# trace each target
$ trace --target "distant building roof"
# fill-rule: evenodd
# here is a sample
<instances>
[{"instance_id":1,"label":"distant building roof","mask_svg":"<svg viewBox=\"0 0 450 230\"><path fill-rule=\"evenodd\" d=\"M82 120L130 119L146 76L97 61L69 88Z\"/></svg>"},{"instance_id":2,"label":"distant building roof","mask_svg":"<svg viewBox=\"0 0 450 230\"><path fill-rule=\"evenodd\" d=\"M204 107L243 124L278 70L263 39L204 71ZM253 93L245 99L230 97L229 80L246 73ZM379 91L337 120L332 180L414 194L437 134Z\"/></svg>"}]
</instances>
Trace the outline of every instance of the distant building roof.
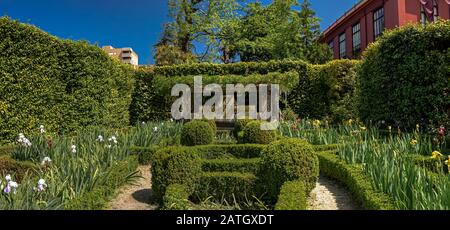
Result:
<instances>
[{"instance_id":1,"label":"distant building roof","mask_svg":"<svg viewBox=\"0 0 450 230\"><path fill-rule=\"evenodd\" d=\"M365 6L370 2L374 0L362 0L356 4L350 9L347 11L339 18L332 24L322 33L322 37L324 37L329 33L331 32L342 23L349 17L355 13L358 12L359 9L364 7Z\"/></svg>"}]
</instances>

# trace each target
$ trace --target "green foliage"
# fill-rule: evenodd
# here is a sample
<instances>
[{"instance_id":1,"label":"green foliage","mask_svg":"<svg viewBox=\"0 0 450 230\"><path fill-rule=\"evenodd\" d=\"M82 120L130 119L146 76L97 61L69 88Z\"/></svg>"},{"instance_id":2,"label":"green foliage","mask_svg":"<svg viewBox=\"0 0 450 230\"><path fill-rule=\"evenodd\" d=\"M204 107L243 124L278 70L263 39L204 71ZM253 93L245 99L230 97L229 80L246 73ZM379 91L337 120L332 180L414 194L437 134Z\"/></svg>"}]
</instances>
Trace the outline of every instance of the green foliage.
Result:
<instances>
[{"instance_id":1,"label":"green foliage","mask_svg":"<svg viewBox=\"0 0 450 230\"><path fill-rule=\"evenodd\" d=\"M449 168L444 162L450 158L443 156L434 159L428 156L414 155L412 157L415 164L428 170L435 173L447 173L449 172Z\"/></svg>"},{"instance_id":2,"label":"green foliage","mask_svg":"<svg viewBox=\"0 0 450 230\"><path fill-rule=\"evenodd\" d=\"M249 173L227 172L205 172L201 174L201 175L195 190L193 197L199 200L211 199L215 201L223 201L232 202L236 201L240 202L245 201L252 198L254 194L254 190L256 178L254 174Z\"/></svg>"},{"instance_id":3,"label":"green foliage","mask_svg":"<svg viewBox=\"0 0 450 230\"><path fill-rule=\"evenodd\" d=\"M261 164L260 169L257 175L259 180L258 184L260 192L265 192L269 203L273 205L276 201L282 185L288 181L301 180L305 182L306 193L309 193L315 186L319 176L319 162L310 144L305 141L297 139L285 139L273 142L264 149L261 156Z\"/></svg>"},{"instance_id":4,"label":"green foliage","mask_svg":"<svg viewBox=\"0 0 450 230\"><path fill-rule=\"evenodd\" d=\"M6 146L1 146L0 149L0 156L5 155L7 155L14 151L15 147L14 145L8 145Z\"/></svg>"},{"instance_id":5,"label":"green foliage","mask_svg":"<svg viewBox=\"0 0 450 230\"><path fill-rule=\"evenodd\" d=\"M138 157L138 161L140 165L148 165L151 163L153 155L157 152L156 151L160 149L158 146L151 146L149 147L132 147L131 150L132 153L137 155Z\"/></svg>"},{"instance_id":6,"label":"green foliage","mask_svg":"<svg viewBox=\"0 0 450 230\"><path fill-rule=\"evenodd\" d=\"M235 137L235 138L239 139L239 133L241 133L243 131L247 124L255 120L247 119L239 119L235 121L233 133ZM243 136L243 133L242 134Z\"/></svg>"},{"instance_id":7,"label":"green foliage","mask_svg":"<svg viewBox=\"0 0 450 230\"><path fill-rule=\"evenodd\" d=\"M281 188L280 193L278 200L275 206L275 210L307 210L307 201L308 193L307 195L304 182L299 180L297 181L291 181L285 182Z\"/></svg>"},{"instance_id":8,"label":"green foliage","mask_svg":"<svg viewBox=\"0 0 450 230\"><path fill-rule=\"evenodd\" d=\"M238 52L242 61L261 61L291 59L297 59L306 60L313 63L322 63L331 59L331 53L329 49L322 46L317 43L317 39L320 35L319 20L315 15L315 13L311 8L308 0L300 4L295 0L287 0L285 1L274 1L270 4L264 5L259 2L247 4L243 9L244 15L240 23L240 39L237 43ZM300 5L300 10L297 9Z\"/></svg>"},{"instance_id":9,"label":"green foliage","mask_svg":"<svg viewBox=\"0 0 450 230\"><path fill-rule=\"evenodd\" d=\"M416 26L410 25L389 31L368 48L364 55L363 60L358 72L360 79L358 108L361 118L365 121L370 122L385 121L391 124L395 123L403 128L414 129L416 124L444 125L449 126L450 104L448 93L450 83L449 79L450 71L450 21L441 21L424 26Z\"/></svg>"},{"instance_id":10,"label":"green foliage","mask_svg":"<svg viewBox=\"0 0 450 230\"><path fill-rule=\"evenodd\" d=\"M273 72L278 72L282 73L292 71L294 70L298 72L304 71L308 65L308 63L303 61L294 61L287 60L283 61L253 62L243 62L231 63L226 65L213 63L200 63L186 64L171 66L150 66L141 68L147 75L152 76L177 77L178 76L195 76L199 75L206 76L241 75L260 74L264 75Z\"/></svg>"},{"instance_id":11,"label":"green foliage","mask_svg":"<svg viewBox=\"0 0 450 230\"><path fill-rule=\"evenodd\" d=\"M256 174L259 168L260 163L260 159L258 158L242 159L236 159L218 158L220 159L216 159L204 160L202 163L202 170L205 172L236 172L245 173L247 172Z\"/></svg>"},{"instance_id":12,"label":"green foliage","mask_svg":"<svg viewBox=\"0 0 450 230\"><path fill-rule=\"evenodd\" d=\"M0 175L5 175L9 174L13 177L20 182L27 174L36 174L40 168L35 164L31 162L25 162L17 161L8 156L4 155L0 157Z\"/></svg>"},{"instance_id":13,"label":"green foliage","mask_svg":"<svg viewBox=\"0 0 450 230\"><path fill-rule=\"evenodd\" d=\"M109 200L109 198L114 191L114 188L110 188L106 186L98 186L93 190L82 195L76 198L71 200L65 204L64 209L67 210L103 210L107 208L107 203Z\"/></svg>"},{"instance_id":14,"label":"green foliage","mask_svg":"<svg viewBox=\"0 0 450 230\"><path fill-rule=\"evenodd\" d=\"M115 194L116 190L117 189L128 182L128 176L136 171L138 164L137 158L133 156L129 156L126 160L122 161L116 163L108 176L104 185L97 186L90 191L88 191L72 199L65 203L64 209L69 210L103 210L107 208L107 204Z\"/></svg>"},{"instance_id":15,"label":"green foliage","mask_svg":"<svg viewBox=\"0 0 450 230\"><path fill-rule=\"evenodd\" d=\"M48 131L64 133L88 126L122 127L129 123L129 108L133 83L133 69L112 59L102 50L85 42L75 42L68 40L61 40L42 31L35 27L17 22L4 17L0 21L0 83L0 135L0 139L13 140L18 133L31 132L43 124Z\"/></svg>"},{"instance_id":16,"label":"green foliage","mask_svg":"<svg viewBox=\"0 0 450 230\"><path fill-rule=\"evenodd\" d=\"M282 115L281 116L283 121L288 122L297 122L297 121L299 118L297 114L290 108L287 108L282 111Z\"/></svg>"},{"instance_id":17,"label":"green foliage","mask_svg":"<svg viewBox=\"0 0 450 230\"><path fill-rule=\"evenodd\" d=\"M360 165L353 165L347 164L336 155L324 152L317 152L320 162L320 169L321 173L342 183L351 191L354 197L365 209L372 210L392 210L396 209L395 203L391 197L381 192L377 192L372 186L372 180L365 173Z\"/></svg>"},{"instance_id":18,"label":"green foliage","mask_svg":"<svg viewBox=\"0 0 450 230\"><path fill-rule=\"evenodd\" d=\"M202 119L202 121L206 122L210 125L212 130L213 130L214 136L217 134L217 128L216 121L214 120Z\"/></svg>"},{"instance_id":19,"label":"green foliage","mask_svg":"<svg viewBox=\"0 0 450 230\"><path fill-rule=\"evenodd\" d=\"M161 38L155 46L155 60L158 65L164 65L184 63L196 55L200 61L221 62L228 64L238 59L242 61L261 61L289 59L306 60L313 63L322 63L331 59L331 50L325 45L318 44L317 40L320 35L320 27L319 20L312 9L309 1L305 1L301 4L294 0L275 1L269 4L264 5L258 2L254 3L242 4L236 0L198 0L194 1L178 0L170 0L168 4L170 22L165 24L163 33ZM204 53L194 53L197 43L205 47Z\"/></svg>"},{"instance_id":20,"label":"green foliage","mask_svg":"<svg viewBox=\"0 0 450 230\"><path fill-rule=\"evenodd\" d=\"M300 61L273 61L261 63L245 63L241 62L224 65L209 63L200 63L169 66L144 67L136 73L136 81L135 90L133 93L133 100L130 109L131 123L134 124L143 121L152 121L170 119L171 105L177 99L171 96L171 89L175 84L180 83L191 85L193 84L193 76L202 75L204 83L236 84L239 83L245 84L250 83L279 83L282 89L287 92L294 88L298 83L299 74L303 74L308 65L307 63Z\"/></svg>"},{"instance_id":21,"label":"green foliage","mask_svg":"<svg viewBox=\"0 0 450 230\"><path fill-rule=\"evenodd\" d=\"M133 140L127 130L107 130L103 128L90 129L78 131L75 136L64 136L49 134L27 135L33 146L29 147L17 146L10 155L14 160L30 161L41 166L36 173L29 173L21 180L17 193L12 196L0 196L0 208L6 210L36 210L63 209L66 203L83 196L99 187L113 188L112 191L125 183L133 181L136 177L137 159L133 156L129 156L129 149L132 145ZM39 179L44 179L47 185L44 192L38 193L33 191ZM104 142L96 141L100 134L104 137ZM50 137L52 141L51 147L47 144ZM71 145L76 146L76 152L72 151ZM43 162L48 157L51 161ZM17 176L11 173L16 181ZM116 143L111 139L114 135Z\"/></svg>"},{"instance_id":22,"label":"green foliage","mask_svg":"<svg viewBox=\"0 0 450 230\"><path fill-rule=\"evenodd\" d=\"M339 147L341 145L337 144L329 144L327 145L313 145L313 148L315 152L334 151L336 151Z\"/></svg>"},{"instance_id":23,"label":"green foliage","mask_svg":"<svg viewBox=\"0 0 450 230\"><path fill-rule=\"evenodd\" d=\"M257 121L252 121L246 125L243 131L243 135L242 142L245 143L264 144L268 144L275 140L276 138L276 134L275 130L261 130L261 125L264 123Z\"/></svg>"},{"instance_id":24,"label":"green foliage","mask_svg":"<svg viewBox=\"0 0 450 230\"><path fill-rule=\"evenodd\" d=\"M172 45L164 44L157 44L154 48L154 54L155 64L160 66L165 65L174 65L188 63L192 63L196 62L196 58L193 54L189 53L186 53L182 51L177 47Z\"/></svg>"},{"instance_id":25,"label":"green foliage","mask_svg":"<svg viewBox=\"0 0 450 230\"><path fill-rule=\"evenodd\" d=\"M191 205L190 206L189 197L190 195L185 185L177 184L172 184L167 187L166 192L163 198L163 209L166 210L189 210Z\"/></svg>"},{"instance_id":26,"label":"green foliage","mask_svg":"<svg viewBox=\"0 0 450 230\"><path fill-rule=\"evenodd\" d=\"M202 121L196 120L189 122L184 125L181 132L181 144L186 146L205 145L210 144L213 142L215 135L214 131L210 123Z\"/></svg>"},{"instance_id":27,"label":"green foliage","mask_svg":"<svg viewBox=\"0 0 450 230\"><path fill-rule=\"evenodd\" d=\"M348 60L335 60L322 65L310 65L305 75L300 78L300 82L289 96L288 101L288 105L302 118L306 117L314 119L320 119L327 118L333 122L338 123L356 117L354 93L356 78L355 66L359 62Z\"/></svg>"},{"instance_id":28,"label":"green foliage","mask_svg":"<svg viewBox=\"0 0 450 230\"><path fill-rule=\"evenodd\" d=\"M241 158L245 158L247 159L260 157L262 151L265 147L265 145L257 144L232 144L228 145L209 145L197 146L193 147L194 151L201 157L205 159L213 159L220 158L224 159Z\"/></svg>"},{"instance_id":29,"label":"green foliage","mask_svg":"<svg viewBox=\"0 0 450 230\"><path fill-rule=\"evenodd\" d=\"M191 148L185 147L167 147L156 152L153 158L151 170L152 174L152 188L157 198L162 199L166 191L167 186L174 184L178 184L185 185L190 193L191 192L201 171L201 159Z\"/></svg>"},{"instance_id":30,"label":"green foliage","mask_svg":"<svg viewBox=\"0 0 450 230\"><path fill-rule=\"evenodd\" d=\"M146 121L170 118L171 105L177 98L171 96L171 88L178 83L193 85L193 76L203 75L203 83L234 84L240 83L244 84L253 83L257 84L268 83L280 84L282 94L287 94L287 100L283 102L302 118L307 117L317 119L328 118L334 121L344 120L355 117L353 100L356 98L353 91L355 78L354 67L358 61L338 60L322 65L311 65L301 61L275 61L255 63L235 63L224 65L208 63L201 63L186 65L147 67L137 72L135 90L132 104L130 108L131 122L136 123L142 121ZM235 131L235 136L239 133Z\"/></svg>"}]
</instances>

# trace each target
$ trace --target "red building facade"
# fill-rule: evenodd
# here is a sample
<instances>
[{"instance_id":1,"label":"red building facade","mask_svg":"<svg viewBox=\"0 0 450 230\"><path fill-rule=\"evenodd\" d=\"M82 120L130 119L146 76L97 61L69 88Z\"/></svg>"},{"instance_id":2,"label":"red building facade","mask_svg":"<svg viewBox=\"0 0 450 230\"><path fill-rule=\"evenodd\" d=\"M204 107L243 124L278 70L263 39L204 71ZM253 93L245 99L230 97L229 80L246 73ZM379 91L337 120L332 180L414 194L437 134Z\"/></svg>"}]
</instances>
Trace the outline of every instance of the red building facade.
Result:
<instances>
[{"instance_id":1,"label":"red building facade","mask_svg":"<svg viewBox=\"0 0 450 230\"><path fill-rule=\"evenodd\" d=\"M441 19L450 19L450 0L363 0L347 12L327 29L323 33L320 42L328 44L333 51L335 59L344 58L358 58L368 45L381 35L384 30L393 28L411 23L429 23Z\"/></svg>"}]
</instances>

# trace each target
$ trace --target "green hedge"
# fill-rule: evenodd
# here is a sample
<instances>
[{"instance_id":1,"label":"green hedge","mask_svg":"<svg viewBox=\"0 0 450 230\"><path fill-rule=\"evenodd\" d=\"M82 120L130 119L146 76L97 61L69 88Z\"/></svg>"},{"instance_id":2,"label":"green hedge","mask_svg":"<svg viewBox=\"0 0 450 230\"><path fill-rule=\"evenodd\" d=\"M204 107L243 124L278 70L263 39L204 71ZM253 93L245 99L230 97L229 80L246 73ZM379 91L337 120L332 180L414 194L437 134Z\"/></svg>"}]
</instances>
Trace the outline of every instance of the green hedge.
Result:
<instances>
[{"instance_id":1,"label":"green hedge","mask_svg":"<svg viewBox=\"0 0 450 230\"><path fill-rule=\"evenodd\" d=\"M39 170L39 166L31 162L25 162L17 161L6 155L2 155L4 156L0 156L0 175L5 175L9 174L13 176L18 182L21 182L25 175L30 174L36 174Z\"/></svg>"},{"instance_id":2,"label":"green hedge","mask_svg":"<svg viewBox=\"0 0 450 230\"><path fill-rule=\"evenodd\" d=\"M205 75L238 75L261 74L265 74L273 72L286 72L294 70L298 72L305 71L308 64L302 61L271 61L267 62L242 62L227 64L200 63L190 64L186 64L171 66L152 66L141 68L144 71L153 76L157 75L167 77Z\"/></svg>"},{"instance_id":3,"label":"green hedge","mask_svg":"<svg viewBox=\"0 0 450 230\"><path fill-rule=\"evenodd\" d=\"M213 145L197 146L193 147L196 153L201 157L205 159L226 158L257 158L261 156L262 151L266 145L256 144L231 144L229 145Z\"/></svg>"},{"instance_id":4,"label":"green hedge","mask_svg":"<svg viewBox=\"0 0 450 230\"><path fill-rule=\"evenodd\" d=\"M293 139L284 139L273 142L264 149L261 155L261 165L257 175L258 177L258 189L261 193L265 193L265 198L269 204L275 204L282 185L287 181L302 180L305 184L306 192L309 193L316 185L319 175L319 162L310 144L303 140L291 138Z\"/></svg>"},{"instance_id":5,"label":"green hedge","mask_svg":"<svg viewBox=\"0 0 450 230\"><path fill-rule=\"evenodd\" d=\"M320 119L327 118L334 122L339 122L356 117L354 92L356 80L356 66L359 61L343 60L335 60L323 65L310 65L305 75L301 76L299 84L289 96L288 101L289 106L302 118L307 117L313 119Z\"/></svg>"},{"instance_id":6,"label":"green hedge","mask_svg":"<svg viewBox=\"0 0 450 230\"><path fill-rule=\"evenodd\" d=\"M130 156L124 160L117 163L116 165L112 166L111 171L105 183L100 185L95 186L92 190L84 193L68 201L64 205L64 209L69 210L103 210L108 208L108 203L116 193L118 188L126 183L127 177L136 171L138 165L138 161L136 156Z\"/></svg>"},{"instance_id":7,"label":"green hedge","mask_svg":"<svg viewBox=\"0 0 450 230\"><path fill-rule=\"evenodd\" d=\"M358 62L346 60L338 60L322 65L313 65L300 61L276 61L256 63L251 62L227 64L215 64L205 63L171 66L141 68L136 75L136 82L133 100L130 110L132 123L142 121L157 120L170 118L170 111L172 103L176 98L170 96L170 90L177 83L192 85L194 76L202 75L204 84L215 83L223 84L252 83L258 84L263 83L276 83L280 84L282 92L288 95L283 102L284 106L288 105L302 117L319 118L329 117L334 120L354 118L353 103L353 92L355 77L354 65Z\"/></svg>"},{"instance_id":8,"label":"green hedge","mask_svg":"<svg viewBox=\"0 0 450 230\"><path fill-rule=\"evenodd\" d=\"M290 182L285 182L281 188L280 193L278 197L278 200L275 206L275 210L307 210L307 199L308 195L306 191L305 185L303 181L288 181Z\"/></svg>"},{"instance_id":9,"label":"green hedge","mask_svg":"<svg viewBox=\"0 0 450 230\"><path fill-rule=\"evenodd\" d=\"M121 127L129 124L129 109L133 84L133 69L111 58L102 50L85 42L76 42L68 40L62 40L48 34L35 27L3 17L0 22L0 139L13 140L20 133L37 132L38 127L43 124L47 131L64 133L81 127L92 126Z\"/></svg>"},{"instance_id":10,"label":"green hedge","mask_svg":"<svg viewBox=\"0 0 450 230\"><path fill-rule=\"evenodd\" d=\"M163 198L163 209L166 210L189 210L191 206L190 204L189 197L190 195L186 186L179 184L172 184L167 187L167 188L166 192Z\"/></svg>"},{"instance_id":11,"label":"green hedge","mask_svg":"<svg viewBox=\"0 0 450 230\"><path fill-rule=\"evenodd\" d=\"M232 204L235 201L240 202L244 202L252 199L255 194L255 184L256 178L254 174L250 173L226 172L205 172L201 174L201 175L197 183L197 185L193 195L194 198L200 201L204 201L208 199L219 202L225 201Z\"/></svg>"},{"instance_id":12,"label":"green hedge","mask_svg":"<svg viewBox=\"0 0 450 230\"><path fill-rule=\"evenodd\" d=\"M260 162L260 158L252 158L250 159L218 159L204 160L202 163L202 170L206 172L238 172L245 173L247 172L256 174L259 168Z\"/></svg>"},{"instance_id":13,"label":"green hedge","mask_svg":"<svg viewBox=\"0 0 450 230\"><path fill-rule=\"evenodd\" d=\"M396 208L394 201L389 195L374 190L372 186L371 179L367 176L366 176L364 171L360 165L351 165L347 164L342 160L337 155L325 152L317 152L320 163L320 169L321 173L342 183L351 191L355 199L367 210L395 210Z\"/></svg>"},{"instance_id":14,"label":"green hedge","mask_svg":"<svg viewBox=\"0 0 450 230\"><path fill-rule=\"evenodd\" d=\"M201 159L197 153L192 148L186 147L169 147L158 150L154 155L151 163L152 183L152 188L155 195L158 200L161 202L168 186L172 184L179 184L184 185L188 188L188 192L191 192L194 188L201 171Z\"/></svg>"},{"instance_id":15,"label":"green hedge","mask_svg":"<svg viewBox=\"0 0 450 230\"><path fill-rule=\"evenodd\" d=\"M426 26L418 25L410 25L392 30L387 32L368 48L364 55L363 60L358 72L360 79L358 110L362 119L369 122L385 121L392 124L398 124L403 128L413 129L418 124L441 125L449 126L450 102L448 94L450 85L450 21L440 21Z\"/></svg>"}]
</instances>

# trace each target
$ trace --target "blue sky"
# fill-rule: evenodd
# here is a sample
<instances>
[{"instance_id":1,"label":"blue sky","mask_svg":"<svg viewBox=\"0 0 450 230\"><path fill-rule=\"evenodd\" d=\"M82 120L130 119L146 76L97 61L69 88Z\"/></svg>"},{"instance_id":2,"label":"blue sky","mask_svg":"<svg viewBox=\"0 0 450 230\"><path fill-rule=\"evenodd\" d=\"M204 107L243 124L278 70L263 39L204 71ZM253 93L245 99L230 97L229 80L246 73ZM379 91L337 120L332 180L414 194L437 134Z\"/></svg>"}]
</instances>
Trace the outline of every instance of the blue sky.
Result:
<instances>
[{"instance_id":1,"label":"blue sky","mask_svg":"<svg viewBox=\"0 0 450 230\"><path fill-rule=\"evenodd\" d=\"M159 38L163 23L167 21L167 0L0 0L0 15L6 15L14 19L34 25L52 34L61 38L79 40L86 40L99 46L110 45L116 47L132 47L138 54L140 58L140 64L148 64L153 63L151 48ZM341 0L337 1L323 0L311 0L313 8L322 20L321 24L322 30L332 23L354 4L358 0ZM266 4L272 0L261 0Z\"/></svg>"}]
</instances>

